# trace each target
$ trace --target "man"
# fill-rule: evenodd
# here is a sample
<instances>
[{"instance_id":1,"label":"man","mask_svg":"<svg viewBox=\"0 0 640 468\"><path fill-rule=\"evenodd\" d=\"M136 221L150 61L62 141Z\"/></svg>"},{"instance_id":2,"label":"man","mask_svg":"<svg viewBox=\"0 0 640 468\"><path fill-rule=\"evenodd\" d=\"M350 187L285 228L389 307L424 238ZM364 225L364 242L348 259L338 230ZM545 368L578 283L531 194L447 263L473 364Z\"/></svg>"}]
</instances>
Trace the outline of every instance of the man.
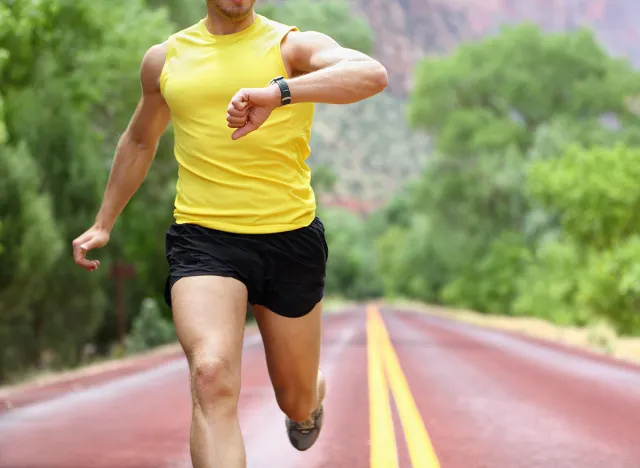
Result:
<instances>
[{"instance_id":1,"label":"man","mask_svg":"<svg viewBox=\"0 0 640 468\"><path fill-rule=\"evenodd\" d=\"M165 298L172 308L177 334L190 366L193 407L190 439L193 467L245 467L246 461L237 412L240 385L240 365L247 301L251 303L264 344L268 369L279 406L286 415L286 429L291 442L297 450L307 450L316 440L322 427L325 380L319 368L321 336L321 311L328 251L322 223L315 215L315 197L310 185L310 172L307 163L314 102L344 104L360 101L382 91L388 82L385 68L370 57L342 47L322 33L301 31L254 14L254 0L207 0L208 16L193 26L171 36L165 43L153 46L146 52L141 65L142 96L130 123L119 142L104 199L93 226L73 242L75 263L93 272L101 263L85 258L88 251L106 245L117 217L142 183L156 151L158 141L171 119L175 136L175 153L179 169L173 224L166 235L166 254L170 269Z\"/></svg>"}]
</instances>

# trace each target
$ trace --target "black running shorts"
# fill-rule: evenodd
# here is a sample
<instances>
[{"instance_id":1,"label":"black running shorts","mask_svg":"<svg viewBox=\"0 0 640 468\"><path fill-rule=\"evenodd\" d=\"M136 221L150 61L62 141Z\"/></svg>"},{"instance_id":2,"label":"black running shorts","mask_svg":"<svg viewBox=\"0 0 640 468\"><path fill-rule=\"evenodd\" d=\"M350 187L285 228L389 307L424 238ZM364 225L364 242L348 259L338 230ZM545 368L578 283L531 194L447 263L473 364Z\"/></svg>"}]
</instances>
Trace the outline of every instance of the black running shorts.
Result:
<instances>
[{"instance_id":1,"label":"black running shorts","mask_svg":"<svg viewBox=\"0 0 640 468\"><path fill-rule=\"evenodd\" d=\"M169 274L165 288L165 300L171 308L171 289L177 280L184 277L209 275L235 278L244 283L248 290L248 299L251 304L263 305L277 314L288 317L300 317L308 314L323 297L328 249L321 220L317 216L310 225L296 230L270 234L242 234L219 231L192 224L172 224L166 235L166 256L169 266Z\"/></svg>"}]
</instances>

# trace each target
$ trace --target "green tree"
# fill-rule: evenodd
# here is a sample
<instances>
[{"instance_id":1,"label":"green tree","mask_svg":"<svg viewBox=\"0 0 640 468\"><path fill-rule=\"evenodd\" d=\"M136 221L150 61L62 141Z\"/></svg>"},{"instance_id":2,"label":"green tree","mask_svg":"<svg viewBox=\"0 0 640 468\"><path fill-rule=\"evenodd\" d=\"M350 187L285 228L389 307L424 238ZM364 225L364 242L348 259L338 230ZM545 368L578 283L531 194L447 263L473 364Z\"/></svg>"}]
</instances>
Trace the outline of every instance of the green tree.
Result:
<instances>
[{"instance_id":1,"label":"green tree","mask_svg":"<svg viewBox=\"0 0 640 468\"><path fill-rule=\"evenodd\" d=\"M0 334L12 337L12 341L1 340L0 359L13 365L11 372L40 363L40 354L47 349L55 356L54 365L62 366L78 362L84 344L93 340L108 310L109 283L103 275L114 255L120 257L125 243L117 234L110 249L100 254L104 266L101 272L89 275L73 263L69 248L65 248L92 220L99 205L116 141L129 119L139 95L139 64L146 47L165 39L173 29L164 12L149 10L141 0L104 3L87 0L55 0L48 2L14 1L0 5L0 91L3 104L4 137L0 147L0 184L5 187L0 198L0 218L13 228L2 233L6 250L0 270L4 282L0 288ZM0 369L0 380L6 377L7 369Z\"/></svg>"},{"instance_id":2,"label":"green tree","mask_svg":"<svg viewBox=\"0 0 640 468\"><path fill-rule=\"evenodd\" d=\"M321 193L325 193L333 191L336 181L336 175L334 171L330 168L326 166L318 166L320 167L315 167L312 173L312 178L311 183L315 192L318 194Z\"/></svg>"},{"instance_id":3,"label":"green tree","mask_svg":"<svg viewBox=\"0 0 640 468\"><path fill-rule=\"evenodd\" d=\"M579 276L575 305L577 310L582 310L594 317L603 317L615 326L618 333L628 335L640 335L640 235L634 234L607 250L590 252L588 264L583 274Z\"/></svg>"},{"instance_id":4,"label":"green tree","mask_svg":"<svg viewBox=\"0 0 640 468\"><path fill-rule=\"evenodd\" d=\"M297 26L301 31L317 31L328 34L343 46L369 54L373 51L373 32L366 18L360 17L352 12L348 2L341 0L325 0L320 2L311 0L285 0L274 4L270 2L260 5L257 9L258 13L277 21Z\"/></svg>"},{"instance_id":5,"label":"green tree","mask_svg":"<svg viewBox=\"0 0 640 468\"><path fill-rule=\"evenodd\" d=\"M630 97L638 95L638 73L626 62L608 56L589 31L578 30L568 34L545 34L536 26L526 24L504 29L499 35L461 47L450 56L423 59L416 69L416 79L408 111L409 120L414 128L428 133L433 139L435 149L417 186L412 192L412 215L428 219L430 242L439 246L444 264L436 280L430 267L412 270L414 281L437 286L425 288L428 296L435 296L447 303L471 306L487 311L512 313L515 300L518 313L531 312L543 302L528 303L520 296L531 289L521 289L518 277L538 274L535 269L541 264L553 265L553 255L542 249L546 234L562 230L570 222L586 226L607 224L606 230L634 229L621 222L636 208L629 203L614 214L600 212L594 199L603 194L590 191L591 201L581 190L598 180L594 162L584 164L575 177L585 179L572 189L568 166L575 164L575 158L563 156L576 141L585 148L611 148L617 140L632 145L640 142ZM583 204L570 215L558 202L581 199ZM524 189L531 176L534 191L538 180L541 185L539 197ZM579 252L584 250L585 237L573 240ZM566 299L567 309L575 305L576 298ZM605 177L610 173L602 166L598 175ZM615 158L594 153L590 158ZM544 192L553 197L553 204L543 197ZM577 287L573 284L569 289L574 295ZM636 174L633 168L628 174L631 179ZM605 204L612 200L605 197L600 203ZM543 178L555 181L545 185Z\"/></svg>"},{"instance_id":6,"label":"green tree","mask_svg":"<svg viewBox=\"0 0 640 468\"><path fill-rule=\"evenodd\" d=\"M328 295L334 295L357 300L379 296L382 294L382 285L376 270L377 260L376 255L370 247L372 240L366 223L358 217L342 209L323 209L319 213L325 225L331 227L326 230L326 238L329 249L329 256L327 264L326 291Z\"/></svg>"},{"instance_id":7,"label":"green tree","mask_svg":"<svg viewBox=\"0 0 640 468\"><path fill-rule=\"evenodd\" d=\"M515 278L518 289L518 293L513 305L512 310L515 315L536 316L544 318L561 325L586 325L593 317L587 310L576 306L579 281L586 267L586 254L585 249L559 233L544 237L536 247L521 275Z\"/></svg>"},{"instance_id":8,"label":"green tree","mask_svg":"<svg viewBox=\"0 0 640 468\"><path fill-rule=\"evenodd\" d=\"M557 216L563 233L575 246L579 246L583 262L582 268L566 272L572 277L573 305L582 314L587 313L591 316L605 316L615 324L620 332L640 332L640 306L638 302L639 292L635 285L638 278L639 244L638 235L640 227L636 214L640 208L640 190L636 182L640 176L640 149L626 147L619 144L611 147L594 147L590 149L575 145L568 147L563 157L536 161L529 170L528 191L545 209ZM529 287L525 285L522 293L526 294Z\"/></svg>"},{"instance_id":9,"label":"green tree","mask_svg":"<svg viewBox=\"0 0 640 468\"><path fill-rule=\"evenodd\" d=\"M43 179L34 159L24 144L16 148L0 145L0 179L3 189L0 193L0 210L2 221L12 228L3 232L3 243L11 247L3 253L0 265L0 326L3 346L0 350L0 381L5 374L16 370L26 360L37 360L41 344L43 315L36 305L47 296L47 279L55 274L55 264L62 251L62 237L55 220L50 196L39 191ZM10 327L19 331L14 334L10 333ZM27 331L29 339L24 339Z\"/></svg>"},{"instance_id":10,"label":"green tree","mask_svg":"<svg viewBox=\"0 0 640 468\"><path fill-rule=\"evenodd\" d=\"M640 150L619 145L610 148L602 147L587 149L580 146L571 146L562 157L540 161L532 165L529 171L529 189L531 194L547 209L558 214L564 231L579 243L597 249L604 249L612 247L620 241L640 231L640 220L636 215L640 209L640 190L637 185L640 175Z\"/></svg>"},{"instance_id":11,"label":"green tree","mask_svg":"<svg viewBox=\"0 0 640 468\"><path fill-rule=\"evenodd\" d=\"M170 19L175 24L177 29L187 28L207 15L205 3L203 0L147 0L147 4L153 8L165 8Z\"/></svg>"},{"instance_id":12,"label":"green tree","mask_svg":"<svg viewBox=\"0 0 640 468\"><path fill-rule=\"evenodd\" d=\"M442 298L444 302L483 312L510 314L512 310L512 304L519 294L517 279L524 273L530 253L520 233L504 231L501 236L489 244L487 252L474 262L469 262L461 271L442 291Z\"/></svg>"},{"instance_id":13,"label":"green tree","mask_svg":"<svg viewBox=\"0 0 640 468\"><path fill-rule=\"evenodd\" d=\"M552 119L564 116L586 122L598 121L605 113L616 117L622 124L634 121L635 118L626 98L637 95L640 88L635 72L629 63L609 56L597 42L592 31L580 29L568 34L544 34L536 25L526 24L516 27L504 28L500 34L479 42L462 46L453 55L443 58L426 58L416 68L416 82L409 108L409 118L414 127L431 132L436 138L438 150L450 156L470 157L480 152L501 151L511 146L524 150L528 149L538 128Z\"/></svg>"},{"instance_id":14,"label":"green tree","mask_svg":"<svg viewBox=\"0 0 640 468\"><path fill-rule=\"evenodd\" d=\"M443 285L443 279L449 276L447 261L447 244L437 235L441 232L436 229L430 219L424 216L415 214L407 227L392 225L377 240L375 245L378 258L378 272L384 286L385 295L393 297L409 297L433 303L439 302L439 292Z\"/></svg>"}]
</instances>

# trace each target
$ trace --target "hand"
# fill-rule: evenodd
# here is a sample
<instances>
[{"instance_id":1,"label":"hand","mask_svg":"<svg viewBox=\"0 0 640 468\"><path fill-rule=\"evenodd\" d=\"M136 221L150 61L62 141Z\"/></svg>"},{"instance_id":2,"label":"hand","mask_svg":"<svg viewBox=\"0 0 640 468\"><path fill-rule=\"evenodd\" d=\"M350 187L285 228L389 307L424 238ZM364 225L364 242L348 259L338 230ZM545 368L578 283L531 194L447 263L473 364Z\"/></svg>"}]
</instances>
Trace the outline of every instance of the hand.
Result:
<instances>
[{"instance_id":1,"label":"hand","mask_svg":"<svg viewBox=\"0 0 640 468\"><path fill-rule=\"evenodd\" d=\"M72 244L75 263L90 271L96 270L100 264L100 260L89 260L85 258L88 251L96 248L100 248L104 246L108 243L111 234L106 230L96 226L91 227L91 228L74 240Z\"/></svg>"},{"instance_id":2,"label":"hand","mask_svg":"<svg viewBox=\"0 0 640 468\"><path fill-rule=\"evenodd\" d=\"M268 118L274 109L280 105L280 93L278 85L271 85L264 88L257 88L241 89L235 94L230 103L227 112L228 127L238 129L232 133L232 139L236 140L259 128Z\"/></svg>"}]
</instances>

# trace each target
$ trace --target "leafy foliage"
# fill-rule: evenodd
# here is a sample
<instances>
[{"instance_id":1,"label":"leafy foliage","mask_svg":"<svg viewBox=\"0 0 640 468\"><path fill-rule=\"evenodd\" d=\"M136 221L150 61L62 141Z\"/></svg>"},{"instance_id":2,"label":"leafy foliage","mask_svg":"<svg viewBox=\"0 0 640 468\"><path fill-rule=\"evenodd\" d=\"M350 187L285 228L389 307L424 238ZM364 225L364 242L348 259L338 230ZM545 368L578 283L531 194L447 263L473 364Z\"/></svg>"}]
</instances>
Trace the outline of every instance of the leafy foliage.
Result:
<instances>
[{"instance_id":1,"label":"leafy foliage","mask_svg":"<svg viewBox=\"0 0 640 468\"><path fill-rule=\"evenodd\" d=\"M502 313L510 313L512 304L518 293L518 284L513 280L523 274L529 256L529 252L522 236L518 233L505 232L488 246L488 251L475 262L469 263L456 278L445 286L442 291L442 298L445 302L468 308L485 312Z\"/></svg>"},{"instance_id":2,"label":"leafy foliage","mask_svg":"<svg viewBox=\"0 0 640 468\"><path fill-rule=\"evenodd\" d=\"M373 31L366 18L354 14L348 3L342 0L328 0L320 2L309 0L286 0L278 3L266 3L258 6L257 12L273 20L296 26L303 31L317 31L330 34L332 38L343 46L361 51L367 54L371 54L373 50Z\"/></svg>"},{"instance_id":3,"label":"leafy foliage","mask_svg":"<svg viewBox=\"0 0 640 468\"><path fill-rule=\"evenodd\" d=\"M127 337L127 343L126 347L127 351L132 352L142 351L172 342L176 339L175 330L172 323L163 317L159 307L157 301L151 298L145 298L142 303L140 312L133 322L130 333Z\"/></svg>"},{"instance_id":4,"label":"leafy foliage","mask_svg":"<svg viewBox=\"0 0 640 468\"><path fill-rule=\"evenodd\" d=\"M142 54L151 44L164 40L173 28L164 12L149 10L143 1L96 2L87 0L55 0L48 2L15 0L0 6L0 88L3 105L2 141L0 145L0 216L4 226L2 238L6 248L0 268L0 327L3 337L0 353L0 380L27 365L41 365L45 354L55 355L50 365L63 367L79 362L84 344L94 338L111 309L106 299L111 293L102 272L90 276L73 265L68 246L96 214L107 177L114 144L129 118L139 96L138 71ZM112 247L100 255L108 273L110 260L121 248L122 240L116 238Z\"/></svg>"},{"instance_id":5,"label":"leafy foliage","mask_svg":"<svg viewBox=\"0 0 640 468\"><path fill-rule=\"evenodd\" d=\"M638 319L635 258L640 226L636 218L640 194L637 184L640 169L638 127L631 104L638 93L639 74L626 62L607 56L589 31L578 30L568 34L543 34L536 26L526 25L505 29L495 37L464 46L450 56L424 59L417 69L416 84L408 110L412 127L431 133L437 151L402 205L414 215L411 222L391 208L388 218L392 225L379 244L386 294L398 293L496 313L542 316L564 324L584 324L606 318L622 333L638 333ZM411 243L411 250L394 245L391 232L402 243ZM410 288L406 284L420 284L421 291ZM396 274L410 278L399 284Z\"/></svg>"},{"instance_id":6,"label":"leafy foliage","mask_svg":"<svg viewBox=\"0 0 640 468\"><path fill-rule=\"evenodd\" d=\"M382 285L376 271L377 259L375 253L368 248L372 236L366 224L362 220L343 210L337 209L321 209L319 213L327 227L326 236L329 247L329 256L327 264L326 293L330 295L337 295L354 299L362 299L382 294Z\"/></svg>"},{"instance_id":7,"label":"leafy foliage","mask_svg":"<svg viewBox=\"0 0 640 468\"><path fill-rule=\"evenodd\" d=\"M637 187L640 179L640 149L617 145L612 148L598 147L588 150L579 146L574 146L567 150L561 158L545 160L531 166L529 179L531 194L546 208L559 214L564 231L580 243L598 249L611 248L620 240L640 231L640 220L636 215L640 209L640 191Z\"/></svg>"},{"instance_id":8,"label":"leafy foliage","mask_svg":"<svg viewBox=\"0 0 640 468\"><path fill-rule=\"evenodd\" d=\"M585 274L581 276L577 294L577 304L582 308L595 316L602 317L615 324L618 332L640 334L640 236L636 234L616 245L613 249L600 252L592 252Z\"/></svg>"},{"instance_id":9,"label":"leafy foliage","mask_svg":"<svg viewBox=\"0 0 640 468\"><path fill-rule=\"evenodd\" d=\"M587 311L577 306L576 297L578 286L578 279L585 267L584 251L576 244L566 239L554 237L548 237L540 242L521 276L513 278L518 288L518 294L512 306L513 314L520 315L539 316L563 325L585 325L591 318Z\"/></svg>"},{"instance_id":10,"label":"leafy foliage","mask_svg":"<svg viewBox=\"0 0 640 468\"><path fill-rule=\"evenodd\" d=\"M634 119L625 102L626 93L636 93L639 85L633 82L634 71L628 63L608 56L590 31L583 29L567 34L545 34L535 25L526 24L518 27L505 27L500 35L460 47L451 57L424 59L416 69L416 84L410 108L410 119L415 128L423 128L437 134L437 148L444 153L454 156L473 154L479 151L501 151L511 146L523 149L528 148L537 129L552 118L565 117L587 121L598 119L605 113L615 114L622 122Z\"/></svg>"}]
</instances>

